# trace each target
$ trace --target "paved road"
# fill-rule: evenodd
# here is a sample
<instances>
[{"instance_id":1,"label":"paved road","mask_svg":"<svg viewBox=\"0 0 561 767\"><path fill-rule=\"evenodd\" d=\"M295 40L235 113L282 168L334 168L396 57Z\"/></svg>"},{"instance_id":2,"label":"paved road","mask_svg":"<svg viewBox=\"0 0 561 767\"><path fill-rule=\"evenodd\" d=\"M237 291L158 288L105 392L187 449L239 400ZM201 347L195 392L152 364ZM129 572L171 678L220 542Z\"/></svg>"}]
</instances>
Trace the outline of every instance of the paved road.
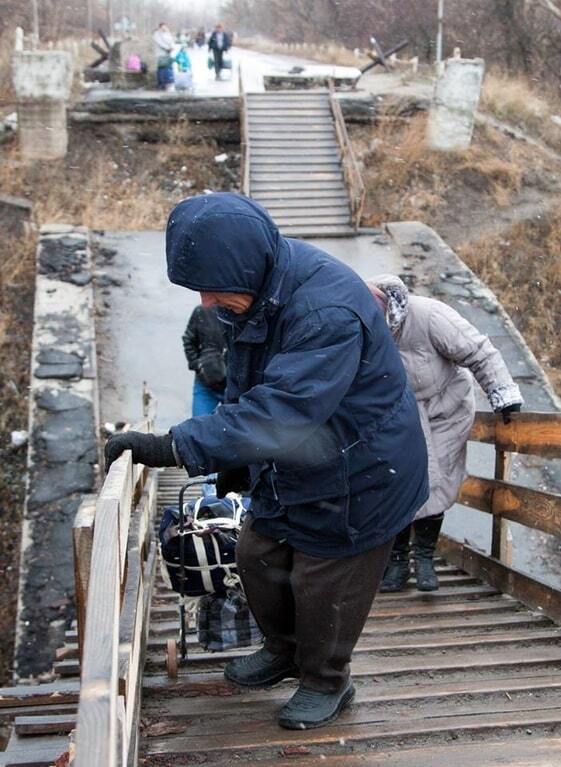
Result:
<instances>
[{"instance_id":1,"label":"paved road","mask_svg":"<svg viewBox=\"0 0 561 767\"><path fill-rule=\"evenodd\" d=\"M98 296L109 303L98 323L98 337L102 419L134 421L141 417L141 387L144 380L157 399L157 428L162 430L191 415L193 375L187 368L182 349L181 336L191 311L198 302L198 294L169 284L165 272L164 235L158 232L108 234L101 238L102 245L117 249L117 254L105 271L123 284L110 289L111 296ZM551 410L553 406L549 395L530 368L525 352L500 325L499 317L464 299L450 296L450 302L472 322L490 335L505 357L511 370L519 374L528 409ZM364 235L355 238L316 240L316 244L341 259L365 278L377 273L391 272L399 273L412 268L411 258L407 259L383 236ZM561 585L561 557L559 543L551 537L511 523L515 554L514 565ZM487 515L457 506L447 514L444 531L488 552L490 545L491 517ZM471 444L469 448L468 469L472 474L492 477L494 454L492 446ZM527 459L516 462L515 482L544 488L543 461L539 466ZM443 264L421 261L430 272L443 271ZM488 409L486 398L478 390L477 403L479 409ZM560 472L559 462L550 461L547 465L551 472ZM415 271L420 280L423 266L415 265Z\"/></svg>"}]
</instances>

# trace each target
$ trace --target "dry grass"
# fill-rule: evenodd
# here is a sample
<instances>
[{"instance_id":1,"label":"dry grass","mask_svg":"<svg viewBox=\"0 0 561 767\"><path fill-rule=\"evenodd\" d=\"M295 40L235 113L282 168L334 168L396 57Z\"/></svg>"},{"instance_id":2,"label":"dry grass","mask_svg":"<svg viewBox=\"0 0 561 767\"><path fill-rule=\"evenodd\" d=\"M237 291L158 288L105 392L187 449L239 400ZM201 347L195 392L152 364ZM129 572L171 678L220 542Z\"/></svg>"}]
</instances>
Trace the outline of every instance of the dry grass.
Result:
<instances>
[{"instance_id":1,"label":"dry grass","mask_svg":"<svg viewBox=\"0 0 561 767\"><path fill-rule=\"evenodd\" d=\"M237 39L235 44L241 47L265 53L291 56L308 59L316 62L342 66L360 67L365 65L369 60L362 50L357 55L354 51L336 43L317 44L305 43L279 43L260 36L254 37Z\"/></svg>"},{"instance_id":2,"label":"dry grass","mask_svg":"<svg viewBox=\"0 0 561 767\"><path fill-rule=\"evenodd\" d=\"M27 428L30 351L33 306L35 241L32 237L12 239L0 233L0 246L3 258L0 268L0 474L0 637L0 684L9 684L12 665L14 620L16 607L19 563L19 533L23 506L26 448L15 450L10 447L10 431Z\"/></svg>"},{"instance_id":3,"label":"dry grass","mask_svg":"<svg viewBox=\"0 0 561 767\"><path fill-rule=\"evenodd\" d=\"M363 164L367 193L364 222L368 225L375 225L391 219L420 219L434 225L436 214L446 207L450 190L463 186L496 206L503 207L508 205L512 197L520 191L524 172L522 160L514 146L501 156L498 152L494 137L489 137L484 130L478 136L480 140L465 152L447 153L431 151L426 144L426 115L419 115L407 121L386 116L376 128L353 130L352 135L356 151Z\"/></svg>"},{"instance_id":4,"label":"dry grass","mask_svg":"<svg viewBox=\"0 0 561 767\"><path fill-rule=\"evenodd\" d=\"M520 76L516 77L491 71L486 75L481 96L481 109L490 113L500 120L517 127L555 149L561 152L561 126L556 124L551 120L552 116L561 115L561 101L557 92L550 92L539 87Z\"/></svg>"},{"instance_id":5,"label":"dry grass","mask_svg":"<svg viewBox=\"0 0 561 767\"><path fill-rule=\"evenodd\" d=\"M561 336L559 332L561 325L561 207L557 207L547 218L530 222L519 222L500 235L472 240L459 247L458 252L463 259L496 293L542 365L546 368L557 390L561 393Z\"/></svg>"},{"instance_id":6,"label":"dry grass","mask_svg":"<svg viewBox=\"0 0 561 767\"><path fill-rule=\"evenodd\" d=\"M233 183L227 167L214 164L214 156L224 149L212 141L196 143L189 139L189 126L184 122L171 126L155 124L145 130L144 140L133 141L125 135L105 130L78 129L71 132L69 151L65 160L28 165L20 161L16 145L0 150L0 187L5 193L28 197L33 202L35 217L39 224L47 222L62 222L84 225L97 229L139 229L162 228L173 205L189 194L199 193L208 188L217 190L230 189Z\"/></svg>"}]
</instances>

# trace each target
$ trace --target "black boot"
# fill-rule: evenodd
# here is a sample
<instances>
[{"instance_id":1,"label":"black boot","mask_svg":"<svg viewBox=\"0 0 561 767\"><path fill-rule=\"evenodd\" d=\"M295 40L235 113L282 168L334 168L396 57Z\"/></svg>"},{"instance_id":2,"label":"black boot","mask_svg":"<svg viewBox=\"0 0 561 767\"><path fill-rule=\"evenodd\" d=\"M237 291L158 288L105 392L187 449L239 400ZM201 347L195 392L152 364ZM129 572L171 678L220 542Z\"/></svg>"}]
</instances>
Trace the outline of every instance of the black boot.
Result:
<instances>
[{"instance_id":1,"label":"black boot","mask_svg":"<svg viewBox=\"0 0 561 767\"><path fill-rule=\"evenodd\" d=\"M420 591L436 591L439 586L434 566L433 557L444 516L440 514L415 521L413 525L414 529L414 556L417 587Z\"/></svg>"},{"instance_id":2,"label":"black boot","mask_svg":"<svg viewBox=\"0 0 561 767\"><path fill-rule=\"evenodd\" d=\"M404 590L410 576L410 566L409 561L410 543L409 545L411 526L409 525L397 535L393 547L385 574L379 589L383 593L399 592Z\"/></svg>"},{"instance_id":3,"label":"black boot","mask_svg":"<svg viewBox=\"0 0 561 767\"><path fill-rule=\"evenodd\" d=\"M283 655L276 655L261 647L261 649L249 655L241 657L227 663L224 669L224 675L226 679L240 686L249 687L262 687L271 686L287 678L298 678L299 670L292 659Z\"/></svg>"},{"instance_id":4,"label":"black boot","mask_svg":"<svg viewBox=\"0 0 561 767\"><path fill-rule=\"evenodd\" d=\"M355 689L350 679L347 684L341 691L334 693L323 693L300 686L288 703L280 711L278 720L281 727L298 730L315 728L327 725L335 720L343 709L351 703L355 695Z\"/></svg>"}]
</instances>

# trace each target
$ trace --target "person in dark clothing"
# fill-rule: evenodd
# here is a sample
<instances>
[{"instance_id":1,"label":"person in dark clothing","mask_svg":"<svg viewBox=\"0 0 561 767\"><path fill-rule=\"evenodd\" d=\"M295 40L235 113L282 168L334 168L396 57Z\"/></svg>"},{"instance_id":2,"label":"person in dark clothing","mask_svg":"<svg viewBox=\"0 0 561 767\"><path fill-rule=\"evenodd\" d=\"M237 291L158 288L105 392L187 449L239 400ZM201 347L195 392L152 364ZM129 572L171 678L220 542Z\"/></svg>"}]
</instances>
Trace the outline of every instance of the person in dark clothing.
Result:
<instances>
[{"instance_id":1,"label":"person in dark clothing","mask_svg":"<svg viewBox=\"0 0 561 767\"><path fill-rule=\"evenodd\" d=\"M224 64L224 53L230 49L231 45L231 37L224 29L223 25L219 23L216 26L209 39L208 46L209 52L211 52L214 58L215 78L220 80L220 74Z\"/></svg>"},{"instance_id":2,"label":"person in dark clothing","mask_svg":"<svg viewBox=\"0 0 561 767\"><path fill-rule=\"evenodd\" d=\"M252 502L240 536L237 561L249 605L266 638L263 649L225 665L225 678L243 687L259 687L297 676L300 686L278 716L282 727L302 729L321 726L334 720L354 696L349 663L384 570L396 534L408 524L428 498L427 452L415 399L383 314L356 272L309 243L283 237L266 211L254 201L228 192L185 199L171 212L167 229L168 278L175 284L201 292L203 305L220 305L220 316L228 325L228 367L225 403L212 414L183 421L161 437L130 432L112 437L105 446L107 466L128 448L134 461L150 466L183 465L190 476L219 470L221 492L248 484Z\"/></svg>"},{"instance_id":3,"label":"person in dark clothing","mask_svg":"<svg viewBox=\"0 0 561 767\"><path fill-rule=\"evenodd\" d=\"M225 359L226 343L223 323L218 319L216 307L205 308L201 306L197 306L192 313L182 338L184 351L187 359L189 369L195 372L192 415L197 416L212 413L223 400L226 383L226 363Z\"/></svg>"}]
</instances>

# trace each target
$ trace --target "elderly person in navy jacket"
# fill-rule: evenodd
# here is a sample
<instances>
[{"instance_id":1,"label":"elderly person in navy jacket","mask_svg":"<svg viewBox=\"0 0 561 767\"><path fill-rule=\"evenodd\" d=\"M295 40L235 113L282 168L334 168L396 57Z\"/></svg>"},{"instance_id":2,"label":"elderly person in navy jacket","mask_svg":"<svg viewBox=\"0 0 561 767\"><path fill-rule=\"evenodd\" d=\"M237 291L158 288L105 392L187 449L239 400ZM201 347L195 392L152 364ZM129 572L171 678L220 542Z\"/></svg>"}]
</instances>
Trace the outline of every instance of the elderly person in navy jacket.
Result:
<instances>
[{"instance_id":1,"label":"elderly person in navy jacket","mask_svg":"<svg viewBox=\"0 0 561 767\"><path fill-rule=\"evenodd\" d=\"M299 678L299 689L280 712L279 723L288 728L318 727L333 720L355 695L349 669L350 656L364 625L396 534L409 524L428 497L427 452L416 404L397 350L383 316L364 283L350 268L308 243L282 237L272 219L257 203L238 195L223 193L186 199L172 211L167 228L168 277L174 283L201 293L203 305L217 305L229 331L229 363L225 404L214 413L182 422L160 437L129 432L112 437L106 447L107 465L126 449L132 450L133 460L149 466L180 465L192 476L219 471L222 491L239 488L245 474L253 501L238 544L238 565L249 604L266 638L262 650L226 665L225 676L245 688L269 685L290 677Z\"/></svg>"}]
</instances>

